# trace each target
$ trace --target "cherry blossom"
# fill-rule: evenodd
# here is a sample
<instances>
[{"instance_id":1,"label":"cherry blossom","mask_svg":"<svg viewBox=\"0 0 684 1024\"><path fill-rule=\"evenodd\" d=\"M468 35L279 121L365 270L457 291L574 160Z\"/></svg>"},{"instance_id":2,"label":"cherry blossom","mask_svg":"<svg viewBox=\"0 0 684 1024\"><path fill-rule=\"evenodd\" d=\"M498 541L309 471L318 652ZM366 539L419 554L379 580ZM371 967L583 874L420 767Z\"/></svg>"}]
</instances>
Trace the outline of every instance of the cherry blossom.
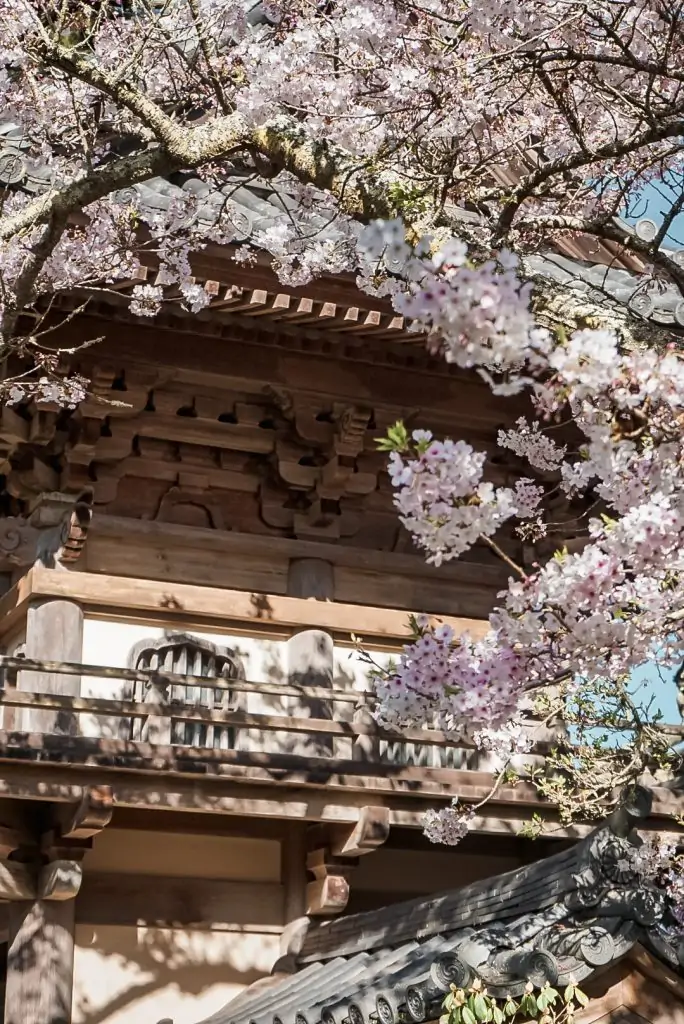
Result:
<instances>
[{"instance_id":1,"label":"cherry blossom","mask_svg":"<svg viewBox=\"0 0 684 1024\"><path fill-rule=\"evenodd\" d=\"M443 808L438 811L432 809L426 812L423 821L424 833L429 840L434 843L449 845L458 845L467 834L473 824L474 814L471 809L459 809L456 798L449 807Z\"/></svg>"}]
</instances>

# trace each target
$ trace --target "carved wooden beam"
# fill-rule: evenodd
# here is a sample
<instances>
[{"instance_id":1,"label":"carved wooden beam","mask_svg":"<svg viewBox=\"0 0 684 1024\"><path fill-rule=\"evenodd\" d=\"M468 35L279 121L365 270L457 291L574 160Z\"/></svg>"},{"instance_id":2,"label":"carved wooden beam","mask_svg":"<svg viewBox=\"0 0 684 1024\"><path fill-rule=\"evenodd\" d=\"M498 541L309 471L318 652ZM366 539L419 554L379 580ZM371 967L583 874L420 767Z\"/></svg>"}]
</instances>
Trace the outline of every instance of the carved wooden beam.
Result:
<instances>
[{"instance_id":1,"label":"carved wooden beam","mask_svg":"<svg viewBox=\"0 0 684 1024\"><path fill-rule=\"evenodd\" d=\"M331 853L336 857L349 858L355 858L372 852L385 843L389 836L390 826L390 813L388 808L372 806L365 806L360 809L359 820L351 827L332 828L332 834Z\"/></svg>"},{"instance_id":2,"label":"carved wooden beam","mask_svg":"<svg viewBox=\"0 0 684 1024\"><path fill-rule=\"evenodd\" d=\"M80 801L76 808L67 806L64 816L60 825L60 834L63 839L90 839L104 829L111 821L114 805L112 790L110 786L96 786L86 788Z\"/></svg>"},{"instance_id":3,"label":"carved wooden beam","mask_svg":"<svg viewBox=\"0 0 684 1024\"><path fill-rule=\"evenodd\" d=\"M306 865L309 872L314 875L314 881L309 882L306 889L306 913L311 916L329 916L338 914L346 908L350 892L350 878L358 862L358 858L374 851L388 839L390 828L390 813L388 808L367 805L360 809L358 821L353 826L313 826L308 831L309 852Z\"/></svg>"}]
</instances>

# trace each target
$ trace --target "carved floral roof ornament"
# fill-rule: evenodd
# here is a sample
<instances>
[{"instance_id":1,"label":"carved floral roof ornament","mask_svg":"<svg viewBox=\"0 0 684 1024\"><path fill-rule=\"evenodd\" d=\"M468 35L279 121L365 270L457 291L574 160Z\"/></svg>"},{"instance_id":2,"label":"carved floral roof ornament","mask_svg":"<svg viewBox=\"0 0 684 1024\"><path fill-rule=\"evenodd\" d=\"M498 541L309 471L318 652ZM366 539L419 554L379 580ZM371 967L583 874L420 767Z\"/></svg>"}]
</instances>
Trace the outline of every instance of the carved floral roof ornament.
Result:
<instances>
[{"instance_id":1,"label":"carved floral roof ornament","mask_svg":"<svg viewBox=\"0 0 684 1024\"><path fill-rule=\"evenodd\" d=\"M641 841L635 829L651 812L651 792L637 787L610 819L575 846L534 864L436 896L395 904L380 910L335 919L316 926L305 919L290 929L290 946L273 969L274 975L294 962L298 969L292 976L264 988L249 989L211 1018L212 1024L358 1024L378 1020L383 1024L394 1024L407 1019L418 1023L439 1018L442 1001L452 982L462 988L480 978L492 996L520 995L529 981L536 986L581 983L618 960L639 943L676 972L684 973L684 937L667 894L642 875L638 853Z\"/></svg>"}]
</instances>

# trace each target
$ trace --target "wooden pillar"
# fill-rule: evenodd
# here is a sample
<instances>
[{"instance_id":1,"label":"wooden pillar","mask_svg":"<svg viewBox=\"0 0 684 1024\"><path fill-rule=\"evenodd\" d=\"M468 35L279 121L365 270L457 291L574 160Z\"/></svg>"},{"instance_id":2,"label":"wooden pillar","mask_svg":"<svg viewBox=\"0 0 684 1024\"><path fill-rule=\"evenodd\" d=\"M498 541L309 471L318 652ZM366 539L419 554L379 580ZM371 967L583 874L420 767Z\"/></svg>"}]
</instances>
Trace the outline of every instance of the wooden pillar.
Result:
<instances>
[{"instance_id":1,"label":"wooden pillar","mask_svg":"<svg viewBox=\"0 0 684 1024\"><path fill-rule=\"evenodd\" d=\"M34 899L9 903L9 929L4 1024L70 1024L73 984L75 899L48 900Z\"/></svg>"},{"instance_id":2,"label":"wooden pillar","mask_svg":"<svg viewBox=\"0 0 684 1024\"><path fill-rule=\"evenodd\" d=\"M307 862L307 825L303 822L289 822L281 840L281 883L284 889L284 923L287 925L303 916L306 912Z\"/></svg>"},{"instance_id":3,"label":"wooden pillar","mask_svg":"<svg viewBox=\"0 0 684 1024\"><path fill-rule=\"evenodd\" d=\"M28 608L25 656L29 659L72 662L82 662L83 614L80 606L70 601L48 599L31 603ZM77 733L77 720L75 715L61 711L25 710L18 717L17 728L26 731L72 735ZM80 677L46 673L20 672L18 679L18 689L27 691L80 696Z\"/></svg>"}]
</instances>

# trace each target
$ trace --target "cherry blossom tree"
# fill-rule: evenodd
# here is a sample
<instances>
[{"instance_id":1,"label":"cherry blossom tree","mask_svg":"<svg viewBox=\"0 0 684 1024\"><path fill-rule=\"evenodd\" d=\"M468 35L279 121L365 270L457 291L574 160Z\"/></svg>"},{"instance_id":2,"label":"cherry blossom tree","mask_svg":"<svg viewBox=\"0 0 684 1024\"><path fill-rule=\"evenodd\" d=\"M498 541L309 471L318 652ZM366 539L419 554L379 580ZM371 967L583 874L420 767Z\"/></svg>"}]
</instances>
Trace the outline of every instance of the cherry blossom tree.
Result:
<instances>
[{"instance_id":1,"label":"cherry blossom tree","mask_svg":"<svg viewBox=\"0 0 684 1024\"><path fill-rule=\"evenodd\" d=\"M231 246L235 238L230 196L224 190L211 224L199 219L191 191L162 214L146 212L134 186L192 172L214 191L238 168L296 196L281 223L233 249L237 261L267 250L282 281L300 286L320 273L353 272L362 290L387 296L427 339L433 355L479 374L499 396L525 393L531 412L497 442L529 463L529 477L510 490L487 482L485 455L459 439L441 439L397 425L385 440L400 518L431 562L454 559L476 543L486 543L504 559L511 574L482 641L454 637L447 626L417 618L414 639L392 670L378 674L378 718L390 724L433 724L502 758L499 779L510 778L510 760L526 748L522 720L565 721L574 743L547 752L546 769L527 773L566 817L602 815L621 787L644 777L660 779L678 768L677 740L631 692L632 670L650 662L669 670L684 660L684 489L684 366L679 335L644 318L644 305L551 285L537 273L537 256L578 238L640 275L637 297L667 288L684 302L684 257L671 240L684 205L684 0L271 0L255 7L240 0L0 0L0 81L5 113L20 126L29 159L49 168L48 186L37 196L16 182L0 193L0 354L6 369L1 395L14 404L36 394L74 405L87 393L87 381L62 374L47 315L58 292L78 290L84 301L152 262L158 283L133 289L133 312L153 318L173 286L191 312L203 309L208 297L192 280L192 254L211 242ZM544 499L550 488L569 496L591 493L582 544L533 567L516 565L497 543L497 530L510 520L533 543L546 533ZM469 813L435 811L427 823L431 837L454 842L468 830ZM628 228L648 189L669 180L659 224Z\"/></svg>"}]
</instances>

